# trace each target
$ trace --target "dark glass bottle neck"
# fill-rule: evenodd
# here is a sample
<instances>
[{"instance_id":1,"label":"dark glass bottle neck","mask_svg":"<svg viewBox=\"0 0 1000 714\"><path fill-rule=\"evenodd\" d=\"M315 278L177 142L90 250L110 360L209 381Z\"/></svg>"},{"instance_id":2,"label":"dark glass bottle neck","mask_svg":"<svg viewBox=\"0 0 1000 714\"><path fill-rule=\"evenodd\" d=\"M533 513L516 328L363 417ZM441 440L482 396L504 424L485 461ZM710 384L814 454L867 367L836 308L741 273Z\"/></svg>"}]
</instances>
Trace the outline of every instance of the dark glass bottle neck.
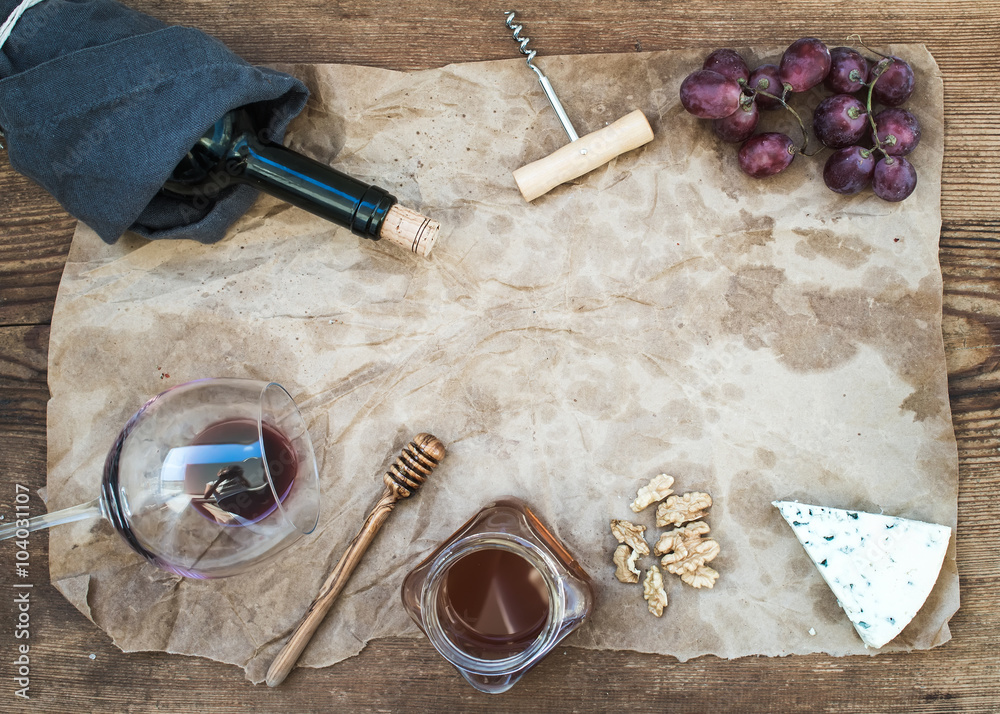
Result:
<instances>
[{"instance_id":1,"label":"dark glass bottle neck","mask_svg":"<svg viewBox=\"0 0 1000 714\"><path fill-rule=\"evenodd\" d=\"M245 109L238 109L231 112L209 129L178 166L164 188L170 192L187 196L214 198L220 189L232 183L247 184L298 207L345 227L361 237L378 239L386 215L397 199L381 188L367 184L348 175L259 136L249 112Z\"/></svg>"},{"instance_id":2,"label":"dark glass bottle neck","mask_svg":"<svg viewBox=\"0 0 1000 714\"><path fill-rule=\"evenodd\" d=\"M238 139L235 149L242 161L243 169L240 179L246 183L310 212L349 228L357 235L377 239L387 212L396 202L395 198L379 187L365 183L277 144L258 141L253 135L245 134Z\"/></svg>"}]
</instances>

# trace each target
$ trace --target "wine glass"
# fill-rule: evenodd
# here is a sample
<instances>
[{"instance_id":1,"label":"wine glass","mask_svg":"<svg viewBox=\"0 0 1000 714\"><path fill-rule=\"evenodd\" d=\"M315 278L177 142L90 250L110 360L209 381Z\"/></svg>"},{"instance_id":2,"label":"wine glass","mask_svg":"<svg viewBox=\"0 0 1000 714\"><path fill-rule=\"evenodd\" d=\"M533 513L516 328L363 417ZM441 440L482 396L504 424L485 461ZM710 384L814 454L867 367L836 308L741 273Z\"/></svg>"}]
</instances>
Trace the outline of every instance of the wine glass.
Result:
<instances>
[{"instance_id":1,"label":"wine glass","mask_svg":"<svg viewBox=\"0 0 1000 714\"><path fill-rule=\"evenodd\" d=\"M136 552L164 570L192 578L217 578L241 572L284 549L302 535L310 533L318 523L319 491L315 457L306 425L289 393L277 383L243 379L203 379L176 386L151 399L129 419L112 446L105 463L100 496L93 501L30 519L25 529L13 523L0 526L0 539L88 518L104 517Z\"/></svg>"}]
</instances>

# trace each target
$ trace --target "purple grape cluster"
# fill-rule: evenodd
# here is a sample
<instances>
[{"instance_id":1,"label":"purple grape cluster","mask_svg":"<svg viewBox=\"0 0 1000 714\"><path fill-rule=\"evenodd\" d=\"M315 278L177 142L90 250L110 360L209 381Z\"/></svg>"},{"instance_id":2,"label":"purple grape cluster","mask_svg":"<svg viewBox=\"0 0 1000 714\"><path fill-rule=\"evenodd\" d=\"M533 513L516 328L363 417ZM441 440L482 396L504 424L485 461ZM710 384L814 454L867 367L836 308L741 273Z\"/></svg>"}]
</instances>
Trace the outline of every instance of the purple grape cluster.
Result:
<instances>
[{"instance_id":1,"label":"purple grape cluster","mask_svg":"<svg viewBox=\"0 0 1000 714\"><path fill-rule=\"evenodd\" d=\"M852 47L829 48L817 38L803 38L788 46L778 64L764 64L751 71L743 58L731 48L712 51L700 69L687 76L680 87L680 101L686 110L698 117L712 120L713 130L723 141L741 144L738 156L740 168L751 177L760 178L777 174L789 166L797 154L805 154L808 138L800 115L788 103L790 94L803 93L821 84L832 93L815 108L812 127L817 139L835 152L827 159L823 174L826 185L836 193L856 194L870 185L877 196L888 201L902 201L916 188L916 171L906 157L920 140L920 127L913 113L899 107L911 97L915 82L911 66L896 56L882 56L877 60L869 60ZM757 132L761 111L786 108L796 117L803 132L802 146L798 146L785 133ZM873 101L886 107L873 114Z\"/></svg>"}]
</instances>

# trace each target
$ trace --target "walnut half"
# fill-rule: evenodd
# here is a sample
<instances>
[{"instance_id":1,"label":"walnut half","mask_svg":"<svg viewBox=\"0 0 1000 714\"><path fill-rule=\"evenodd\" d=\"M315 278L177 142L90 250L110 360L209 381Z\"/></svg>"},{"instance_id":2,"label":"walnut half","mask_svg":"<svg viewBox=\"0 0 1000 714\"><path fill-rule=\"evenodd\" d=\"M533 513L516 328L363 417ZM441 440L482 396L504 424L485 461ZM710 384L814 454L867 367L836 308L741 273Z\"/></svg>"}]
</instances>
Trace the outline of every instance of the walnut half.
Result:
<instances>
[{"instance_id":1,"label":"walnut half","mask_svg":"<svg viewBox=\"0 0 1000 714\"><path fill-rule=\"evenodd\" d=\"M623 583L639 583L640 572L636 565L636 561L640 554L628 545L623 543L617 547L614 554L613 561L617 567L616 572L616 576L619 581Z\"/></svg>"},{"instance_id":2,"label":"walnut half","mask_svg":"<svg viewBox=\"0 0 1000 714\"><path fill-rule=\"evenodd\" d=\"M703 565L693 572L685 572L680 575L681 580L691 586L697 588L704 588L712 589L719 576L718 572L707 565Z\"/></svg>"},{"instance_id":3,"label":"walnut half","mask_svg":"<svg viewBox=\"0 0 1000 714\"><path fill-rule=\"evenodd\" d=\"M712 499L709 494L701 492L692 492L677 496L671 496L657 508L656 517L657 526L679 525L705 517L707 509L712 506Z\"/></svg>"},{"instance_id":4,"label":"walnut half","mask_svg":"<svg viewBox=\"0 0 1000 714\"><path fill-rule=\"evenodd\" d=\"M644 539L643 534L646 529L646 526L638 526L627 521L615 519L611 521L611 529L613 534L619 543L626 543L634 550L642 555L646 555L650 553L650 549Z\"/></svg>"},{"instance_id":5,"label":"walnut half","mask_svg":"<svg viewBox=\"0 0 1000 714\"><path fill-rule=\"evenodd\" d=\"M630 506L631 510L637 514L652 504L662 500L673 493L672 486L674 482L674 478L666 474L659 474L650 481L647 485L642 487L638 490L636 498Z\"/></svg>"},{"instance_id":6,"label":"walnut half","mask_svg":"<svg viewBox=\"0 0 1000 714\"><path fill-rule=\"evenodd\" d=\"M649 611L654 615L658 617L662 616L664 608L669 604L665 590L662 576L657 566L652 564L643 583L644 598L647 602Z\"/></svg>"},{"instance_id":7,"label":"walnut half","mask_svg":"<svg viewBox=\"0 0 1000 714\"><path fill-rule=\"evenodd\" d=\"M702 520L663 534L654 547L654 554L663 556L660 562L668 572L679 575L684 582L696 588L706 587L712 589L718 577L718 573L705 565L716 557L720 551L720 546L715 540L706 537L710 531L709 525Z\"/></svg>"}]
</instances>

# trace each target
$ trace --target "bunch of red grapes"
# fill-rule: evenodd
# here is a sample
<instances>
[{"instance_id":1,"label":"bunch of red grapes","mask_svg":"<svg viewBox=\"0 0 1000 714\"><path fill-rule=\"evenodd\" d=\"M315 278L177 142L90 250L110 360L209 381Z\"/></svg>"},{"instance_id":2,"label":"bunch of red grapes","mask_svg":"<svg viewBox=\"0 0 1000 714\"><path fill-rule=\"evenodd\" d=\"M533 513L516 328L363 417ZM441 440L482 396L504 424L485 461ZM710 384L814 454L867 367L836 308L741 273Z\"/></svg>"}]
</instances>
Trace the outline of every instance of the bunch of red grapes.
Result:
<instances>
[{"instance_id":1,"label":"bunch of red grapes","mask_svg":"<svg viewBox=\"0 0 1000 714\"><path fill-rule=\"evenodd\" d=\"M823 174L825 185L839 194L856 194L870 185L876 195L887 201L902 201L915 190L917 179L916 170L906 158L920 140L920 127L914 114L900 107L913 93L915 81L911 66L899 57L885 56L871 62L850 46L829 49L817 38L803 38L787 47L778 65L764 64L751 71L742 57L731 49L719 49L710 54L701 69L689 74L680 87L680 100L685 109L695 116L713 120L713 131L724 141L742 144L738 157L740 168L755 179L773 175L787 169L797 153L804 153L809 140L800 116L787 102L790 94L805 92L822 83L833 93L818 105L813 114L813 131L819 140L835 152L827 159ZM760 111L786 108L797 118L803 134L802 147L796 145L787 134L772 132L756 133ZM873 101L886 107L873 114Z\"/></svg>"}]
</instances>

